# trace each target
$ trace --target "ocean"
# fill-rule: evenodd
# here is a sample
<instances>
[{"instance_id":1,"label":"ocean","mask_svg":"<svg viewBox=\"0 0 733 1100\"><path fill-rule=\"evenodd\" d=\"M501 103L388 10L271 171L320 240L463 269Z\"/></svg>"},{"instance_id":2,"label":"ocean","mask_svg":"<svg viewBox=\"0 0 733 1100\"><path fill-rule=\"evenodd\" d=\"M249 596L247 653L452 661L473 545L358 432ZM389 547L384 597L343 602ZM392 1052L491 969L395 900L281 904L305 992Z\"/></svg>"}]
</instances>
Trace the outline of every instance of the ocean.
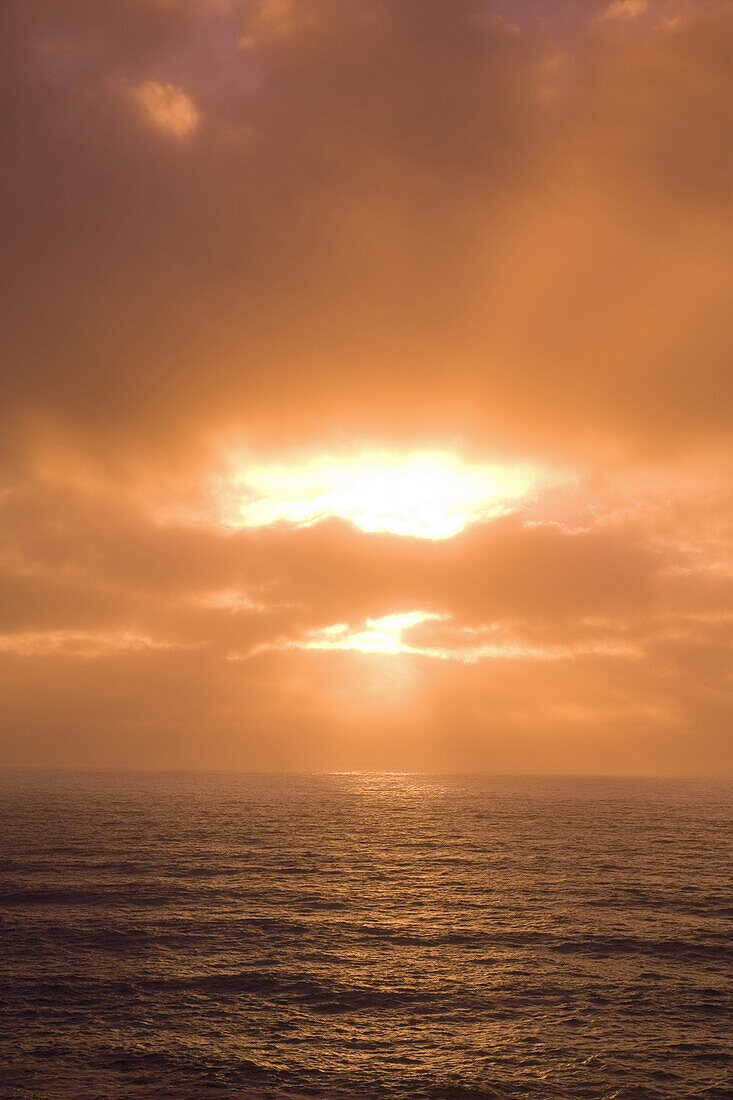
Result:
<instances>
[{"instance_id":1,"label":"ocean","mask_svg":"<svg viewBox=\"0 0 733 1100\"><path fill-rule=\"evenodd\" d=\"M5 1100L267 1097L641 1100L733 1097L733 813L730 786L709 782L359 774L268 776L229 774L52 774L25 772L0 776L0 1097Z\"/></svg>"}]
</instances>

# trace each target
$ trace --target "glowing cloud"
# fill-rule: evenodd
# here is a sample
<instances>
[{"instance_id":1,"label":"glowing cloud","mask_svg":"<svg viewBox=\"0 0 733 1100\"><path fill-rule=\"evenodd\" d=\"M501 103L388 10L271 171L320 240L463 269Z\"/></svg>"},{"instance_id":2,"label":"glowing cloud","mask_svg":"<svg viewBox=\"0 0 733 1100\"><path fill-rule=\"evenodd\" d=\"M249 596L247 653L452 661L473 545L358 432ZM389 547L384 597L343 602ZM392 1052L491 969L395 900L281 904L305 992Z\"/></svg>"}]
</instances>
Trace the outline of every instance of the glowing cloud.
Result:
<instances>
[{"instance_id":1,"label":"glowing cloud","mask_svg":"<svg viewBox=\"0 0 733 1100\"><path fill-rule=\"evenodd\" d=\"M29 631L12 634L0 634L0 653L11 653L22 657L45 656L67 656L81 658L104 656L120 651L149 651L192 648L197 648L199 643L181 643L157 640L147 635L129 630L119 630L111 632L92 632L81 630L50 630L46 631Z\"/></svg>"},{"instance_id":2,"label":"glowing cloud","mask_svg":"<svg viewBox=\"0 0 733 1100\"><path fill-rule=\"evenodd\" d=\"M152 80L147 80L126 90L127 97L135 103L146 122L158 131L179 139L184 138L200 125L200 114L193 100L179 88Z\"/></svg>"},{"instance_id":3,"label":"glowing cloud","mask_svg":"<svg viewBox=\"0 0 733 1100\"><path fill-rule=\"evenodd\" d=\"M531 466L469 465L452 456L434 452L420 452L403 455L373 453L347 458L326 457L289 464L244 465L217 482L216 491L221 522L230 528L261 527L283 521L304 527L331 517L343 518L366 532L382 532L403 536L433 539L451 538L469 525L511 512L535 495L542 481L545 485L550 479Z\"/></svg>"},{"instance_id":4,"label":"glowing cloud","mask_svg":"<svg viewBox=\"0 0 733 1100\"><path fill-rule=\"evenodd\" d=\"M444 619L446 615L421 611L412 611L388 615L377 619L367 619L362 629L354 631L345 623L335 624L313 632L301 643L301 647L307 649L348 649L368 653L394 654L414 651L403 639L403 631L427 621L438 621Z\"/></svg>"},{"instance_id":5,"label":"glowing cloud","mask_svg":"<svg viewBox=\"0 0 733 1100\"><path fill-rule=\"evenodd\" d=\"M313 23L317 12L316 6L299 3L298 0L260 0L252 6L249 26L247 32L240 40L241 47L245 49L254 49L259 46L287 39L299 31L305 29Z\"/></svg>"},{"instance_id":6,"label":"glowing cloud","mask_svg":"<svg viewBox=\"0 0 733 1100\"><path fill-rule=\"evenodd\" d=\"M338 623L308 631L304 636L260 645L248 653L230 652L229 660L240 660L267 650L299 650L352 651L368 654L400 655L406 654L440 660L453 660L471 664L483 660L510 659L562 660L584 655L639 658L643 652L638 645L609 639L574 645L529 645L516 639L492 625L475 629L450 629L450 614L416 610L396 613L365 621L361 626L355 628L346 623ZM429 622L448 624L447 637L448 644L438 645L425 644L405 636L405 632Z\"/></svg>"}]
</instances>

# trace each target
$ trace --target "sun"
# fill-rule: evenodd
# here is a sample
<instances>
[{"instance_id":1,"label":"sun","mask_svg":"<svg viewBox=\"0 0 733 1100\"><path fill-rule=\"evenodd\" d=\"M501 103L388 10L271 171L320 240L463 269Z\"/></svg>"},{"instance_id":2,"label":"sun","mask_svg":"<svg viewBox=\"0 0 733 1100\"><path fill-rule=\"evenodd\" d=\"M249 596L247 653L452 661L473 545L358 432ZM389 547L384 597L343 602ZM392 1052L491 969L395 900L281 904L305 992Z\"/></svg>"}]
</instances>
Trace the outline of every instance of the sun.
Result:
<instances>
[{"instance_id":1,"label":"sun","mask_svg":"<svg viewBox=\"0 0 733 1100\"><path fill-rule=\"evenodd\" d=\"M366 532L429 539L445 539L455 536L468 526L512 511L536 495L540 485L547 482L548 474L530 465L470 464L451 454L433 451L394 453L379 451L346 456L324 455L286 462L264 463L233 458L229 473L216 479L217 510L222 523L229 528L261 527L281 522L305 527L329 518L340 517Z\"/></svg>"}]
</instances>

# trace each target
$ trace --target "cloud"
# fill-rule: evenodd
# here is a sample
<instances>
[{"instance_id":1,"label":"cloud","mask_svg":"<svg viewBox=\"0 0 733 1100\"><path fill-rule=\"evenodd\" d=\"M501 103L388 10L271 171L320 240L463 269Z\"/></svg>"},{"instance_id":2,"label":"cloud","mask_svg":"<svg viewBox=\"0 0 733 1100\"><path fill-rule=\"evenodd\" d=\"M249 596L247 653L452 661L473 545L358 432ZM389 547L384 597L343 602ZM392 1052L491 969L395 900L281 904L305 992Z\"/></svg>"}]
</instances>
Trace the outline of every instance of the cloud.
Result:
<instances>
[{"instance_id":1,"label":"cloud","mask_svg":"<svg viewBox=\"0 0 733 1100\"><path fill-rule=\"evenodd\" d=\"M176 644L159 641L128 631L121 630L109 634L99 633L88 633L79 630L47 631L37 632L17 632L0 636L0 651L23 656L63 656L67 655L84 658L94 658L120 650L149 650L177 648Z\"/></svg>"},{"instance_id":2,"label":"cloud","mask_svg":"<svg viewBox=\"0 0 733 1100\"><path fill-rule=\"evenodd\" d=\"M730 767L725 738L733 708L729 667L733 530L728 226L730 217L730 6L710 0L691 5L558 1L504 5L475 0L317 0L307 3L130 0L114 13L95 1L7 0L3 8L2 95L5 367L0 382L0 706L5 760L128 766L443 766L716 772ZM443 455L443 465L410 482L408 455ZM369 475L372 497L353 464L364 454L390 457ZM500 494L487 490L489 470L507 478ZM298 484L321 461L321 481ZM534 473L512 489L512 471Z\"/></svg>"},{"instance_id":3,"label":"cloud","mask_svg":"<svg viewBox=\"0 0 733 1100\"><path fill-rule=\"evenodd\" d=\"M240 45L248 50L287 39L293 35L309 28L317 19L321 5L317 2L305 3L300 0L256 0L248 14L247 30L240 40Z\"/></svg>"},{"instance_id":4,"label":"cloud","mask_svg":"<svg viewBox=\"0 0 733 1100\"><path fill-rule=\"evenodd\" d=\"M646 12L648 8L648 0L614 0L603 13L603 18L627 20L634 19Z\"/></svg>"},{"instance_id":5,"label":"cloud","mask_svg":"<svg viewBox=\"0 0 733 1100\"><path fill-rule=\"evenodd\" d=\"M371 5L372 20L360 21L365 5L321 5L313 29L253 58L237 48L244 8L145 5L113 26L102 8L82 5L83 19L35 4L40 25L61 26L69 40L86 42L76 68L50 84L32 65L30 16L16 15L11 69L23 75L6 109L9 140L22 133L24 151L8 149L12 227L18 255L8 299L9 370L4 379L3 406L8 417L38 412L109 448L189 448L191 435L206 429L237 431L250 442L313 442L314 423L330 445L341 433L390 442L409 429L413 444L458 437L525 457L553 451L573 460L580 450L686 448L725 433L730 411L724 309L728 83L719 45L731 31L722 6L704 2L673 37L641 22L621 37L605 23L567 47L562 92L549 100L539 93L558 43L533 25L511 35L498 22L475 22L485 6L460 0L446 12L444 3ZM183 165L133 127L123 128L97 87L111 77L131 90L155 86L174 119L185 95L206 122ZM24 189L18 172L26 160L34 179L56 178L56 190Z\"/></svg>"},{"instance_id":6,"label":"cloud","mask_svg":"<svg viewBox=\"0 0 733 1100\"><path fill-rule=\"evenodd\" d=\"M639 646L607 639L590 643L569 645L531 645L516 638L498 624L481 627L453 627L450 614L409 610L368 620L353 629L346 623L337 623L307 631L299 636L262 643L249 652L228 654L228 659L243 659L271 649L335 650L398 655L409 654L437 660L456 660L470 663L488 660L544 660L571 659L585 653L599 653L614 656L641 656ZM427 639L414 629L425 623L444 623L437 644L429 631Z\"/></svg>"},{"instance_id":7,"label":"cloud","mask_svg":"<svg viewBox=\"0 0 733 1100\"><path fill-rule=\"evenodd\" d=\"M152 127L162 133L177 139L181 139L189 135L199 127L201 120L200 113L191 97L179 88L152 80L145 80L139 84L126 88L124 93L137 107L143 119Z\"/></svg>"}]
</instances>

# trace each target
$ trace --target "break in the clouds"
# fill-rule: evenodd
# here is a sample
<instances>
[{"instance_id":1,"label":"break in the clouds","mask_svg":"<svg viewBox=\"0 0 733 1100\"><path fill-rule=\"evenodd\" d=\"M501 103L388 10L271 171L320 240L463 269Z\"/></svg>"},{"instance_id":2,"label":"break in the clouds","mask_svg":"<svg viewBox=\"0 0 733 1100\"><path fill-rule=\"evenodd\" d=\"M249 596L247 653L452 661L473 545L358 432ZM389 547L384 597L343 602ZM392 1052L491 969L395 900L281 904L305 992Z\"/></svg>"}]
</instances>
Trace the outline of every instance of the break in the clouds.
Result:
<instances>
[{"instance_id":1,"label":"break in the clouds","mask_svg":"<svg viewBox=\"0 0 733 1100\"><path fill-rule=\"evenodd\" d=\"M254 463L234 457L225 464L224 472L213 479L211 507L219 522L233 528L260 527L283 521L301 526L336 517L350 521L364 532L381 532L421 538L446 538L456 535L466 527L511 512L561 477L558 473L529 466L462 462L457 455L435 452L395 452L301 455L278 464Z\"/></svg>"},{"instance_id":2,"label":"break in the clouds","mask_svg":"<svg viewBox=\"0 0 733 1100\"><path fill-rule=\"evenodd\" d=\"M133 0L114 9L92 1L10 0L2 8L4 362L0 398L0 712L4 761L80 766L449 767L684 774L730 770L733 503L731 499L730 214L731 5L720 0L531 3L469 0Z\"/></svg>"}]
</instances>

